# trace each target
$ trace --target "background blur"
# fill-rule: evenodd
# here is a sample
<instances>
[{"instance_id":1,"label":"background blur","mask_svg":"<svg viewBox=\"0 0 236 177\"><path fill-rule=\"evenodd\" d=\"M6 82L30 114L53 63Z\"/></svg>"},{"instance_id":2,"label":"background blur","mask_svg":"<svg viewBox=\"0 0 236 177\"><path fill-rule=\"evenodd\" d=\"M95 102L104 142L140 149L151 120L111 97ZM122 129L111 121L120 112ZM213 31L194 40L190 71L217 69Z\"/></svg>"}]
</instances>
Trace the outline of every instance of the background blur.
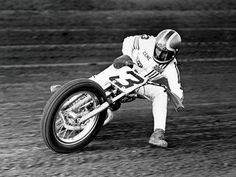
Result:
<instances>
[{"instance_id":1,"label":"background blur","mask_svg":"<svg viewBox=\"0 0 236 177\"><path fill-rule=\"evenodd\" d=\"M179 59L232 57L235 56L235 44L236 12L235 14L236 2L232 0L150 0L79 0L69 0L71 1L55 0L0 0L0 64L45 63L63 62L100 61L110 61L121 54L121 44L124 38L129 35L142 34L147 34L156 35L162 30L166 28L172 28L178 31L181 35L183 39L183 45Z\"/></svg>"},{"instance_id":2,"label":"background blur","mask_svg":"<svg viewBox=\"0 0 236 177\"><path fill-rule=\"evenodd\" d=\"M114 176L143 176L182 176L220 176L235 177L236 171L236 119L236 41L236 0L230 0L0 0L0 176L79 176L83 177ZM153 131L153 122L151 104L145 100L138 100L122 105L120 110L116 111L114 121L100 131L97 137L81 152L70 154L57 154L48 149L44 143L40 134L40 124L43 108L50 96L49 87L54 84L62 84L70 80L80 78L87 78L94 74L98 73L111 64L113 60L121 54L121 45L124 38L130 35L143 34L157 35L157 33L166 28L172 28L178 31L182 37L183 44L178 57L185 99L184 104L186 109L178 114L169 103L166 134L169 145L168 150L152 148L147 143L150 135Z\"/></svg>"}]
</instances>

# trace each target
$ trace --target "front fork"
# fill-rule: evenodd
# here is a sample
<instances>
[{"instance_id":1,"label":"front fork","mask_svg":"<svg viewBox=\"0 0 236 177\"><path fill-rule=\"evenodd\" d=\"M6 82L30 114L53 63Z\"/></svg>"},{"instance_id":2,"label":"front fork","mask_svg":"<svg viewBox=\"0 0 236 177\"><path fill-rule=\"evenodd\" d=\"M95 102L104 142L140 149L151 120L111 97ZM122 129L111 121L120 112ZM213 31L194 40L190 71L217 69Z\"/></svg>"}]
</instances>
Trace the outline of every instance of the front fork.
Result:
<instances>
[{"instance_id":1,"label":"front fork","mask_svg":"<svg viewBox=\"0 0 236 177\"><path fill-rule=\"evenodd\" d=\"M111 103L113 103L121 98L126 95L126 94L122 92L123 93L121 93L115 97L105 102L96 109L95 109L82 117L79 121L81 123L89 119L100 112L101 112L109 107Z\"/></svg>"}]
</instances>

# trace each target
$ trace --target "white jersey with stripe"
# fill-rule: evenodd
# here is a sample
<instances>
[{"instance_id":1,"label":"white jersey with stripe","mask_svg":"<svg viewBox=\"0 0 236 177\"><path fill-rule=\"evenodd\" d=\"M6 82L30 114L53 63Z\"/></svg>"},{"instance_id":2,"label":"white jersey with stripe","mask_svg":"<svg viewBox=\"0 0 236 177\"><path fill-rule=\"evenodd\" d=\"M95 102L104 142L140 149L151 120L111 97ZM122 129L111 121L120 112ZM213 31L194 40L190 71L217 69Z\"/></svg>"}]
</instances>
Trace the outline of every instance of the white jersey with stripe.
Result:
<instances>
[{"instance_id":1,"label":"white jersey with stripe","mask_svg":"<svg viewBox=\"0 0 236 177\"><path fill-rule=\"evenodd\" d=\"M164 77L168 80L168 83L171 90L173 92L181 98L183 97L183 91L181 87L179 72L176 59L175 59L168 64L159 64L154 61L153 58L155 44L155 40L156 40L154 36L144 35L138 35L134 36L131 36L124 39L122 48L122 52L124 55L128 55L133 61L135 63L134 68L137 72L143 76L150 78L152 80L157 80Z\"/></svg>"}]
</instances>

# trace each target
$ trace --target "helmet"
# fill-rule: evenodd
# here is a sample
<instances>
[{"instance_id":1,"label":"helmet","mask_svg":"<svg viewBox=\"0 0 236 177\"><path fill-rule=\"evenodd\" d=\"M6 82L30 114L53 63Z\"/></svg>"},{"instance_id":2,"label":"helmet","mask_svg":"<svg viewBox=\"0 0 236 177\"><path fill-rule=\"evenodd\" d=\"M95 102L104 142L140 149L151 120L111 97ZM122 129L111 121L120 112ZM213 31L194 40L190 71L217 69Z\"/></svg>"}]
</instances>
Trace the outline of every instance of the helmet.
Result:
<instances>
[{"instance_id":1,"label":"helmet","mask_svg":"<svg viewBox=\"0 0 236 177\"><path fill-rule=\"evenodd\" d=\"M179 34L174 30L170 29L166 29L162 31L156 36L156 41L154 51L154 55L153 59L158 63L159 63L163 64L168 63L174 59L179 50L179 49L181 42L181 38Z\"/></svg>"}]
</instances>

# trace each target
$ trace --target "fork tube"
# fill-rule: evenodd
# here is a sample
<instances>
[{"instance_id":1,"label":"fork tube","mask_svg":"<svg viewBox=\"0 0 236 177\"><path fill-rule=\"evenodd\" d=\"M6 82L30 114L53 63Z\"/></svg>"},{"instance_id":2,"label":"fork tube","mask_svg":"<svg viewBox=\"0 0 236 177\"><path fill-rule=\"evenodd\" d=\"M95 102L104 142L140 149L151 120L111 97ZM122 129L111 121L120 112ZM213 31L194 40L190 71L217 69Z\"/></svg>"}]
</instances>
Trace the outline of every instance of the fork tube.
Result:
<instances>
[{"instance_id":1,"label":"fork tube","mask_svg":"<svg viewBox=\"0 0 236 177\"><path fill-rule=\"evenodd\" d=\"M79 123L81 123L88 120L89 119L95 115L109 107L109 103L107 102L104 103L99 107L90 112L84 116L79 120Z\"/></svg>"},{"instance_id":2,"label":"fork tube","mask_svg":"<svg viewBox=\"0 0 236 177\"><path fill-rule=\"evenodd\" d=\"M81 123L89 119L100 112L108 108L110 104L107 102L104 103L99 107L90 112L81 118L79 121ZM121 94L112 99L110 99L112 100L108 102L113 103L124 96L125 96L125 93L121 93Z\"/></svg>"},{"instance_id":3,"label":"fork tube","mask_svg":"<svg viewBox=\"0 0 236 177\"><path fill-rule=\"evenodd\" d=\"M126 93L122 92L122 93L112 99L111 100L112 103L116 101L126 95Z\"/></svg>"},{"instance_id":4,"label":"fork tube","mask_svg":"<svg viewBox=\"0 0 236 177\"><path fill-rule=\"evenodd\" d=\"M78 101L80 102L74 103L76 104L72 106L68 109L66 110L69 111L73 111L73 110L78 108L85 104L86 103L88 103L91 99L92 101L91 97L86 97L85 99Z\"/></svg>"}]
</instances>

